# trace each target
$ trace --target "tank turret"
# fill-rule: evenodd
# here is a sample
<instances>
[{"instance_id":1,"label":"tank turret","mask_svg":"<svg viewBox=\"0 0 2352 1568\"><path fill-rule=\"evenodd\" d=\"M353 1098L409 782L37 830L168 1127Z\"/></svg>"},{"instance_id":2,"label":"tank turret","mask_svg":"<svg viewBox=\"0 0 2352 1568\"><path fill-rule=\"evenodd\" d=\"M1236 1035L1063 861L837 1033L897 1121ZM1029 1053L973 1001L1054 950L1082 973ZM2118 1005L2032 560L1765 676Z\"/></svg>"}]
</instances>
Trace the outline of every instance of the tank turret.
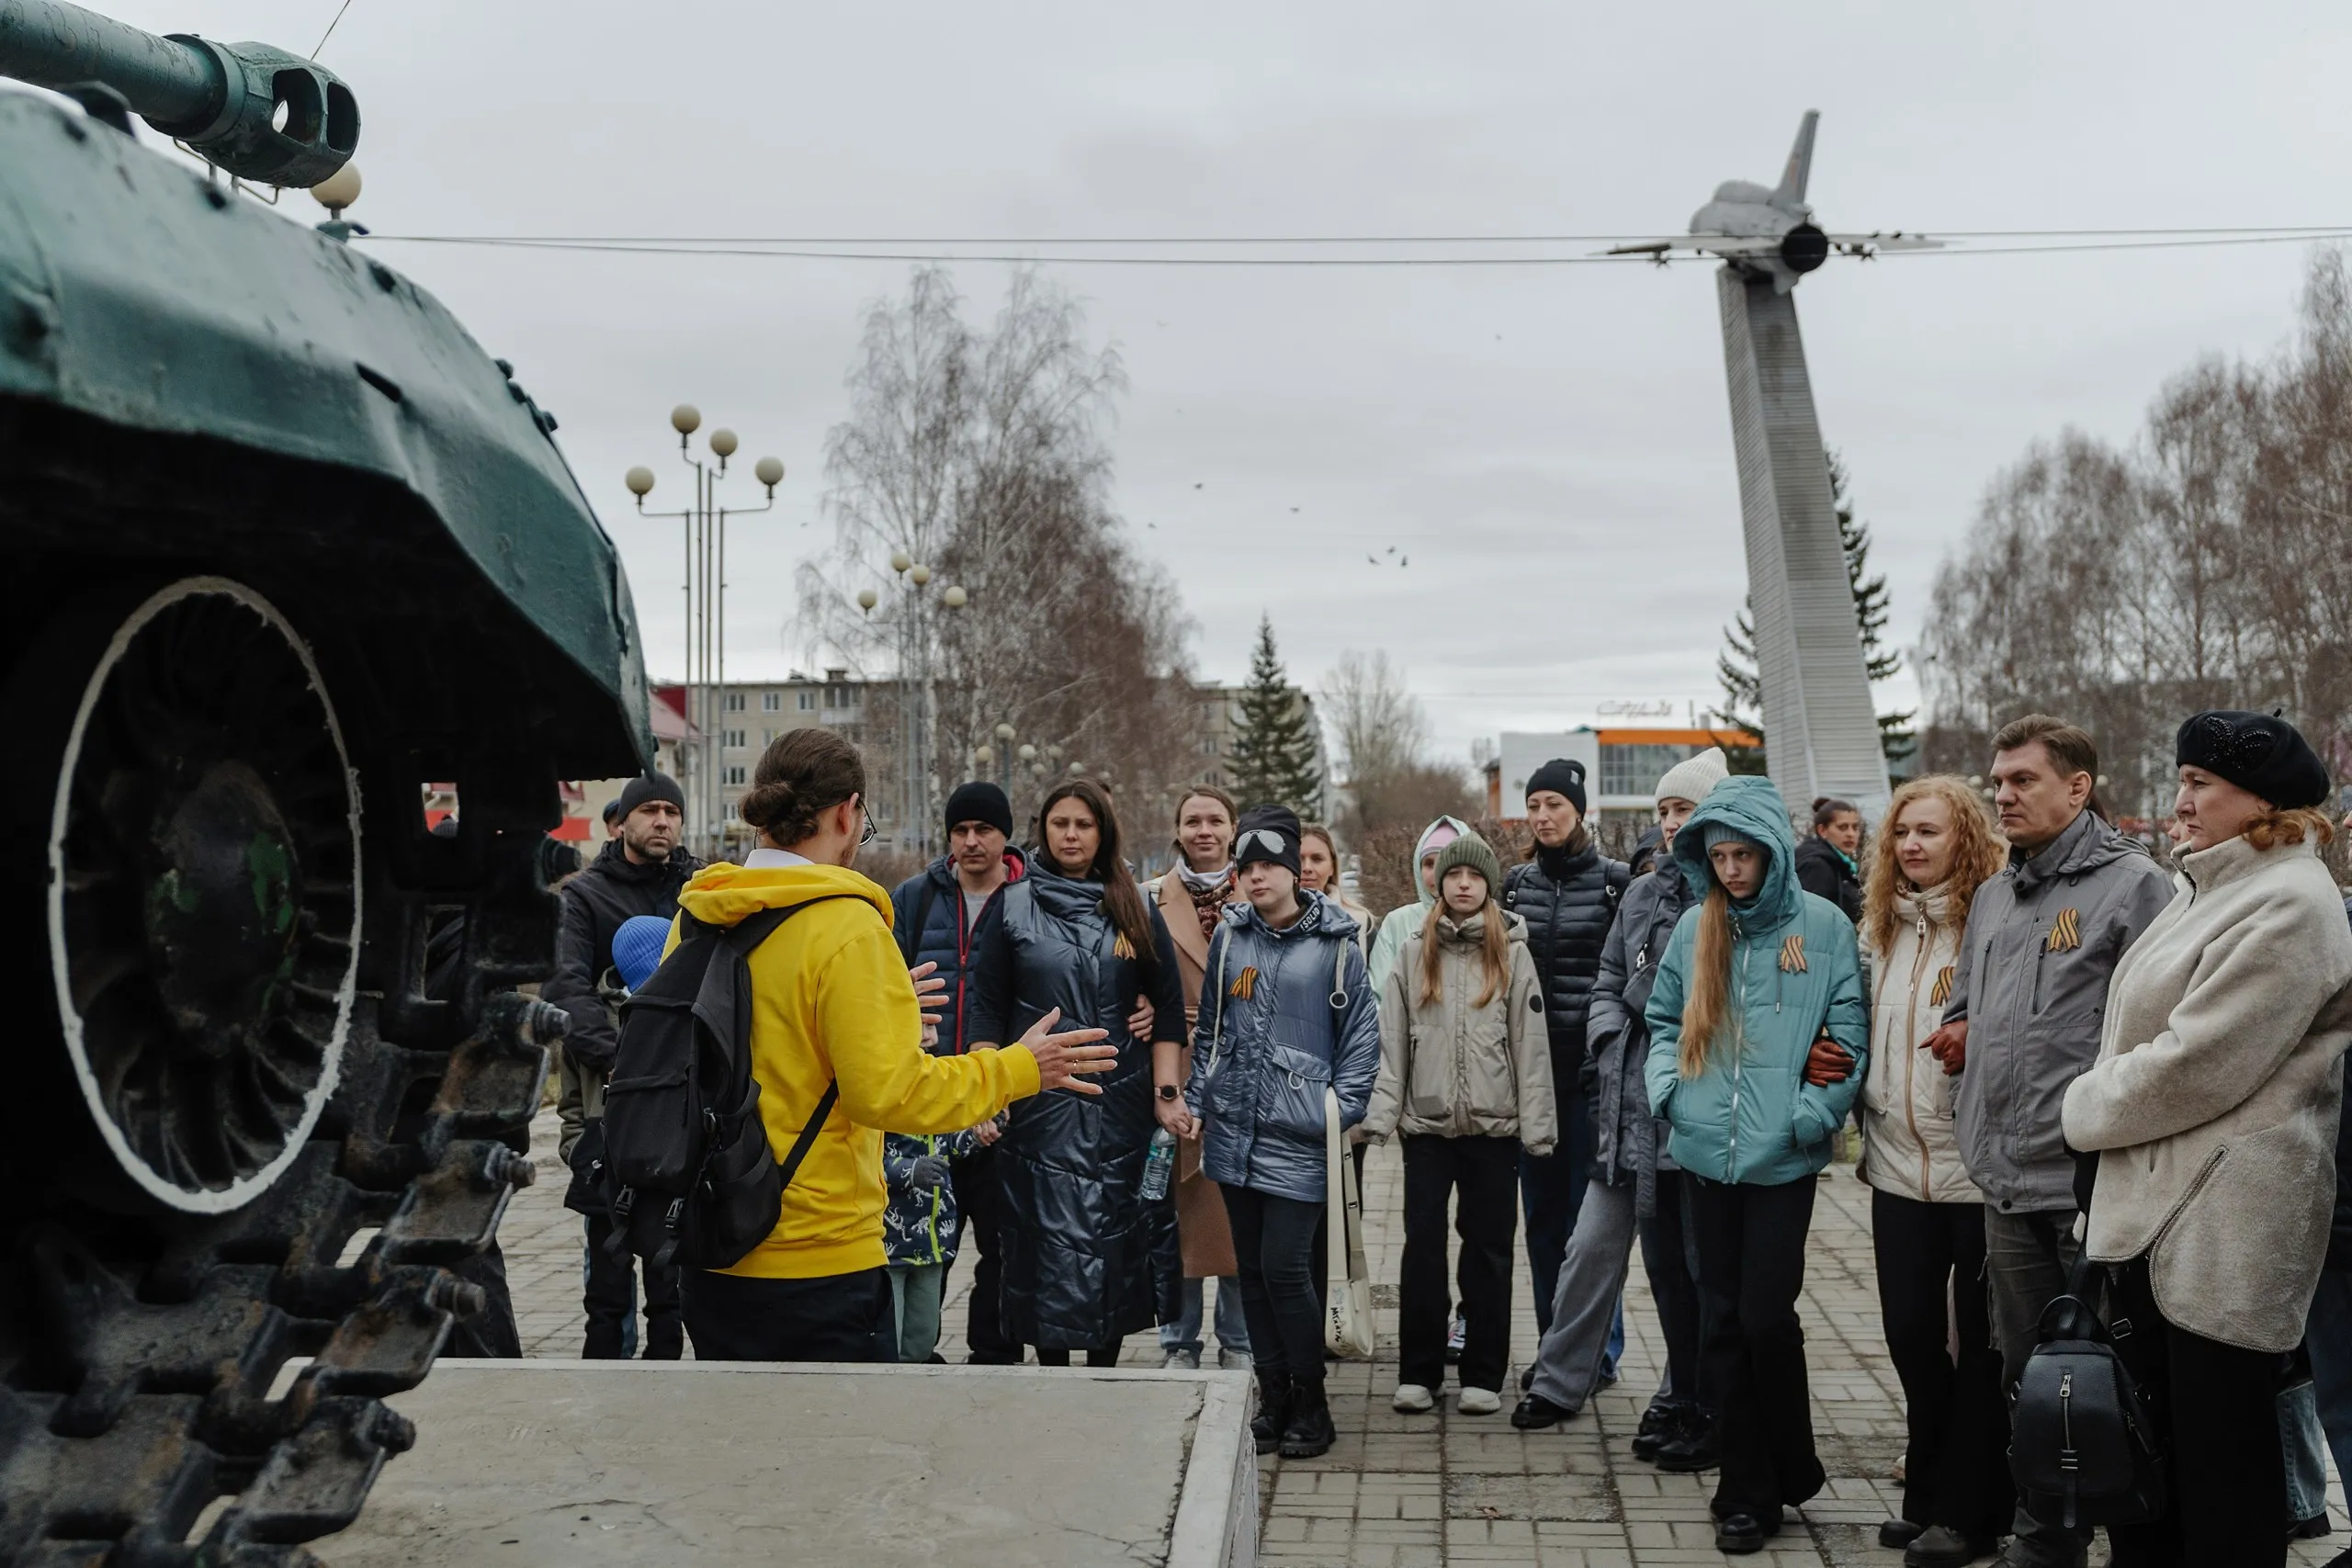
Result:
<instances>
[{"instance_id":1,"label":"tank turret","mask_svg":"<svg viewBox=\"0 0 2352 1568\"><path fill-rule=\"evenodd\" d=\"M61 0L0 0L0 74L89 100L108 98L238 178L269 185L308 186L326 179L353 157L361 132L358 105L350 88L332 72L278 48L253 42L221 43L188 34L154 35Z\"/></svg>"}]
</instances>

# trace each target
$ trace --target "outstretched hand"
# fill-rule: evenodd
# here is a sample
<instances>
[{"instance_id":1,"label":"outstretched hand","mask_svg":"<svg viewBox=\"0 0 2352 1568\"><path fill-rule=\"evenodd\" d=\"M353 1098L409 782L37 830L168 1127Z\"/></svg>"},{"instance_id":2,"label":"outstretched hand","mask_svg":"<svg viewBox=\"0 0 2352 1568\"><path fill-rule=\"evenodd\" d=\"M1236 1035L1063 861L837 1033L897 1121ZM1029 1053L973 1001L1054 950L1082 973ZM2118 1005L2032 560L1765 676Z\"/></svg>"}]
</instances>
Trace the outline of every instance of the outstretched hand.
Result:
<instances>
[{"instance_id":1,"label":"outstretched hand","mask_svg":"<svg viewBox=\"0 0 2352 1568\"><path fill-rule=\"evenodd\" d=\"M1922 1042L1920 1047L1933 1054L1941 1064L1947 1075L1957 1075L1962 1071L1965 1064L1968 1021L1964 1019L1941 1025Z\"/></svg>"},{"instance_id":2,"label":"outstretched hand","mask_svg":"<svg viewBox=\"0 0 2352 1568\"><path fill-rule=\"evenodd\" d=\"M1824 1032L1814 1041L1808 1055L1804 1081L1815 1087L1825 1088L1843 1080L1853 1072L1853 1060L1847 1051Z\"/></svg>"},{"instance_id":3,"label":"outstretched hand","mask_svg":"<svg viewBox=\"0 0 2352 1568\"><path fill-rule=\"evenodd\" d=\"M1107 1031L1099 1028L1051 1032L1061 1015L1059 1008L1050 1010L1025 1032L1016 1044L1028 1050L1038 1064L1041 1093L1061 1088L1094 1096L1102 1093L1102 1086L1085 1081L1083 1077L1105 1073L1116 1066L1117 1046L1097 1043L1107 1040Z\"/></svg>"},{"instance_id":4,"label":"outstretched hand","mask_svg":"<svg viewBox=\"0 0 2352 1568\"><path fill-rule=\"evenodd\" d=\"M910 979L913 982L922 1013L922 1044L927 1051L934 1048L938 1043L940 1016L948 1004L945 977L933 974L938 966L936 961L928 961L909 970Z\"/></svg>"}]
</instances>

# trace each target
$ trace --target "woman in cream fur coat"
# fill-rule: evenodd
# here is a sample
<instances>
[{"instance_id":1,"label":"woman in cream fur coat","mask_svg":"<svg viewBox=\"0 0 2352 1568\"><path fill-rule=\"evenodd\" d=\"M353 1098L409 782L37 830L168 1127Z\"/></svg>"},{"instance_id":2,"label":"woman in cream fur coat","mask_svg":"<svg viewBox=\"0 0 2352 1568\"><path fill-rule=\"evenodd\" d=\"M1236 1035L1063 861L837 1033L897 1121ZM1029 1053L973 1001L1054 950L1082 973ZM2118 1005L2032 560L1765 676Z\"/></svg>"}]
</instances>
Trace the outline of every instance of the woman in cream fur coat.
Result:
<instances>
[{"instance_id":1,"label":"woman in cream fur coat","mask_svg":"<svg viewBox=\"0 0 2352 1568\"><path fill-rule=\"evenodd\" d=\"M2332 793L2324 766L2291 726L2259 713L2222 712L2196 715L2179 731L2177 818L2185 828L2175 899L2123 955L2111 982L2098 1062L2065 1092L2062 1125L2070 1147L2099 1156L2085 1239L2087 1257L2109 1268L2109 1317L2132 1325L2117 1348L2150 1388L2171 1459L2172 1494L2165 1519L2109 1529L2116 1568L2182 1563L2206 1568L2283 1564L2283 1461L2275 1404L2281 1357L2298 1343L2328 1242L2344 1051L2352 1037L2352 942L2340 894L2318 854L2333 832L2318 807Z\"/></svg>"}]
</instances>

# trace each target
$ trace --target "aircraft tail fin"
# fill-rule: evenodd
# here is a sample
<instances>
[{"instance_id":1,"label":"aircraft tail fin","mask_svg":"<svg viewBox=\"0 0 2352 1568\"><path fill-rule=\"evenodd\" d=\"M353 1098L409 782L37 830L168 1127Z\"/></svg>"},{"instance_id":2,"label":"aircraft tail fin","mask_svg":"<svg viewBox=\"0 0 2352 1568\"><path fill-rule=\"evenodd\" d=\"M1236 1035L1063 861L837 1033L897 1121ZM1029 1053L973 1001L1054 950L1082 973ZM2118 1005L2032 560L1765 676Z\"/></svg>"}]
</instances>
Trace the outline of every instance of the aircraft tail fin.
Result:
<instances>
[{"instance_id":1,"label":"aircraft tail fin","mask_svg":"<svg viewBox=\"0 0 2352 1568\"><path fill-rule=\"evenodd\" d=\"M1804 116L1779 186L1770 197L1771 206L1792 210L1802 209L1804 205L1819 110L1807 110Z\"/></svg>"}]
</instances>

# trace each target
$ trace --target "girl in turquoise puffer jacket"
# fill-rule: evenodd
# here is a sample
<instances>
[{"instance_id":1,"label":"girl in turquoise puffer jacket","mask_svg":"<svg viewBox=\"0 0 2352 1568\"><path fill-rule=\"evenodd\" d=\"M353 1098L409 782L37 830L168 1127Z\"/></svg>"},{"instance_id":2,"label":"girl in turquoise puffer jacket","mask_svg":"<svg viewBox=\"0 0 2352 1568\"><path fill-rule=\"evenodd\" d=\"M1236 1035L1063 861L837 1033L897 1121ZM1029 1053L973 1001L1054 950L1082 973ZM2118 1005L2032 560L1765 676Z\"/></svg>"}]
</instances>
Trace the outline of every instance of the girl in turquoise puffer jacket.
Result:
<instances>
[{"instance_id":1,"label":"girl in turquoise puffer jacket","mask_svg":"<svg viewBox=\"0 0 2352 1568\"><path fill-rule=\"evenodd\" d=\"M1803 1505L1825 1483L1813 1437L1803 1336L1796 1310L1815 1182L1859 1087L1869 1032L1854 928L1838 908L1797 886L1790 818L1780 794L1763 778L1734 777L1718 785L1674 839L1674 861L1701 903L1682 916L1670 941L1645 1014L1652 1039L1645 1075L1652 1109L1670 1123L1669 1154L1688 1175L1705 1322L1699 1397L1720 1412L1720 1478L1713 1503L1719 1551L1756 1552L1779 1528L1783 1505Z\"/></svg>"}]
</instances>

